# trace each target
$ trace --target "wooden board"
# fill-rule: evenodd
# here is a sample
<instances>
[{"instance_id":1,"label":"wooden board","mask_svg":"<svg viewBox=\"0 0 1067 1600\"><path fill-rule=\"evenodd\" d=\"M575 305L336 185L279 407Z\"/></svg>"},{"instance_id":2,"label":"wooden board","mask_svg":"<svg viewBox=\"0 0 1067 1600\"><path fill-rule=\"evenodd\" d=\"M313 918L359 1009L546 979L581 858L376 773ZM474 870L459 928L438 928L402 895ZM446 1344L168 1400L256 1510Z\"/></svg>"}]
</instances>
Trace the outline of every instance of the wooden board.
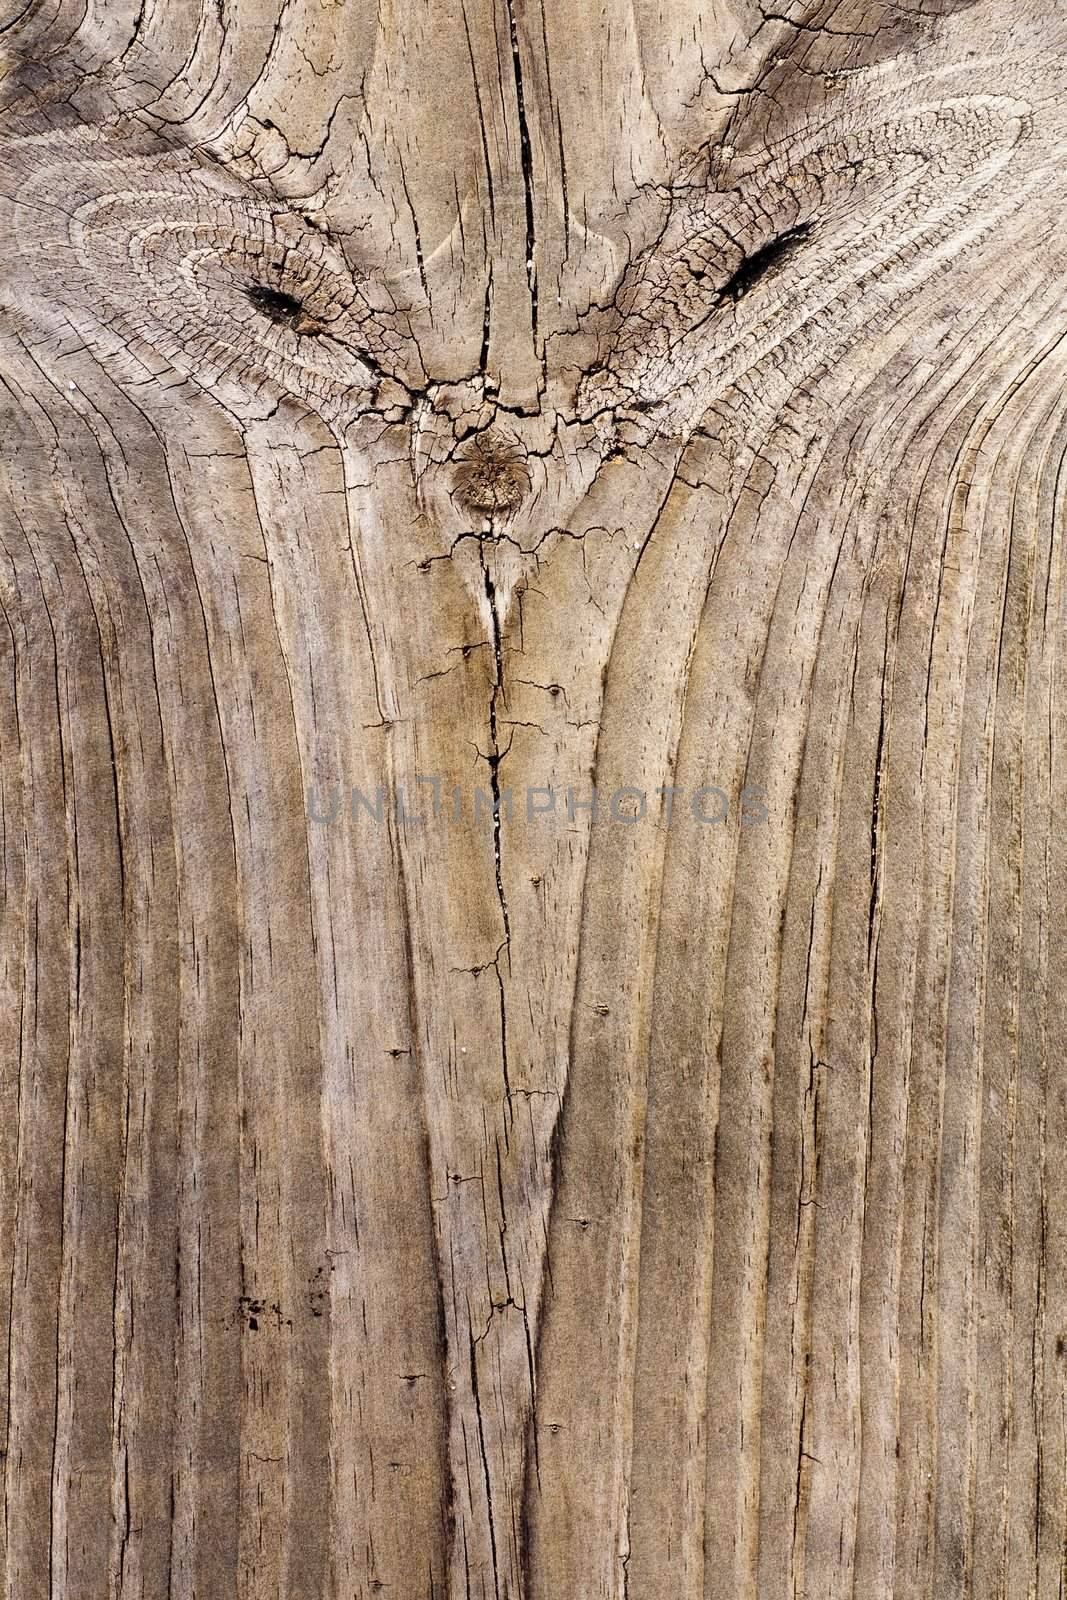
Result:
<instances>
[{"instance_id":1,"label":"wooden board","mask_svg":"<svg viewBox=\"0 0 1067 1600\"><path fill-rule=\"evenodd\" d=\"M1065 920L1067 500L1067 13L1047 0L607 0L225 0L16 0L5 28L0 233L3 270L0 700L0 1263L3 1600L1063 1600L1067 1590L1067 950Z\"/></svg>"}]
</instances>

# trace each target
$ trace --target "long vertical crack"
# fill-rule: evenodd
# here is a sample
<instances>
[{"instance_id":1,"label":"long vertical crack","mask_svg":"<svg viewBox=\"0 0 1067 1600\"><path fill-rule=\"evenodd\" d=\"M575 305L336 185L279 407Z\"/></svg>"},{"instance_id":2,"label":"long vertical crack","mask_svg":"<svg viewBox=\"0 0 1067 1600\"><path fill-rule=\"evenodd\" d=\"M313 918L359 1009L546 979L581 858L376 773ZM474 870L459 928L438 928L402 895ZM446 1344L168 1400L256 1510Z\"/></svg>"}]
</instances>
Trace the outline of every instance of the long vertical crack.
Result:
<instances>
[{"instance_id":1,"label":"long vertical crack","mask_svg":"<svg viewBox=\"0 0 1067 1600\"><path fill-rule=\"evenodd\" d=\"M520 139L520 150L525 199L526 223L526 269L531 302L531 321L533 337L536 344L538 326L535 254L536 244L532 159L532 150L526 112L526 106L514 0L506 0L509 21Z\"/></svg>"},{"instance_id":2,"label":"long vertical crack","mask_svg":"<svg viewBox=\"0 0 1067 1600\"><path fill-rule=\"evenodd\" d=\"M479 1388L476 1346L480 1340L475 1338L473 1329L469 1327L469 1346L471 1391L475 1409L479 1448L482 1465L486 1502L486 1508L494 1582L494 1595L500 1600L500 1580L492 1487L492 1474L488 1456ZM468 1325L470 1322L470 1306L468 1301Z\"/></svg>"},{"instance_id":3,"label":"long vertical crack","mask_svg":"<svg viewBox=\"0 0 1067 1600\"><path fill-rule=\"evenodd\" d=\"M506 1102L510 1112L511 1094L507 1048L506 998L500 962L502 953L507 952L510 960L511 929L508 905L502 877L502 822L499 771L502 755L500 748L497 709L498 698L504 691L504 668L501 630L496 591L486 560L484 545L479 545L479 552L491 622L494 660L494 675L489 704L489 724L490 746L487 758L490 771L490 786L493 804L493 837L496 889L502 915L504 939L493 961L499 986L500 1012L501 1053Z\"/></svg>"}]
</instances>

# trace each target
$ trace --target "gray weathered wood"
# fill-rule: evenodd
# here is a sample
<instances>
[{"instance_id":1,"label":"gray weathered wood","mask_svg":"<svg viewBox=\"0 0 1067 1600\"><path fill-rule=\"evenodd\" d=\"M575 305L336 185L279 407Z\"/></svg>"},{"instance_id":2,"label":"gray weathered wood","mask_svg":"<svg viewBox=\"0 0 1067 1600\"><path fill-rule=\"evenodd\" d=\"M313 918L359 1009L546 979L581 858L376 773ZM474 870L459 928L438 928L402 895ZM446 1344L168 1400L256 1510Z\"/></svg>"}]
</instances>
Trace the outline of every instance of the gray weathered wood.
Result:
<instances>
[{"instance_id":1,"label":"gray weathered wood","mask_svg":"<svg viewBox=\"0 0 1067 1600\"><path fill-rule=\"evenodd\" d=\"M2 337L0 1175L3 1600L1056 1600L1067 1595L1067 957L1065 953L1067 345L1067 14L1047 0L781 0L539 0L238 0L222 6L30 0L11 9L2 105Z\"/></svg>"}]
</instances>

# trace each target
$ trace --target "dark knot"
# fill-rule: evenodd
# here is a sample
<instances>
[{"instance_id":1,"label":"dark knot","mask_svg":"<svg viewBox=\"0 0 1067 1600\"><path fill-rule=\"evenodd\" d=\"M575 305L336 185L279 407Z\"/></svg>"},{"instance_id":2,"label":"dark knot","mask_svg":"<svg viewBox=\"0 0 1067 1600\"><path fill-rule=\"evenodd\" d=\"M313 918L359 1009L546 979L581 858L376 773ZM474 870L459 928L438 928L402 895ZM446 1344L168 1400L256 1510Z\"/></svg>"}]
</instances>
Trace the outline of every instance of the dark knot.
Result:
<instances>
[{"instance_id":1,"label":"dark knot","mask_svg":"<svg viewBox=\"0 0 1067 1600\"><path fill-rule=\"evenodd\" d=\"M479 435L465 446L455 470L453 492L455 499L469 512L487 515L508 516L516 511L530 491L531 480L522 448L493 430Z\"/></svg>"}]
</instances>

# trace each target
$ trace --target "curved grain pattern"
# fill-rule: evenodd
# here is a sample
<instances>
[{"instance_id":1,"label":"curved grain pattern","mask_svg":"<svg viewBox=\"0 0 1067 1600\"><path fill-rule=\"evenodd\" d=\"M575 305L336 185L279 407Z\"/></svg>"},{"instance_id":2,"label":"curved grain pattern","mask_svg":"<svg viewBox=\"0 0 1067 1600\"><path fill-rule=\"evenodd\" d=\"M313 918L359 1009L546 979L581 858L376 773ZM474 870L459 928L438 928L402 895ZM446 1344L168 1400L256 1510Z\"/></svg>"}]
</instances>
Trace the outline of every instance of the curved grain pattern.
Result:
<instances>
[{"instance_id":1,"label":"curved grain pattern","mask_svg":"<svg viewBox=\"0 0 1067 1600\"><path fill-rule=\"evenodd\" d=\"M491 0L403 9L347 0L187 8L30 2L6 19L0 242L4 268L0 823L3 839L0 1174L4 1600L802 1600L1062 1600L1067 1584L1067 1241L1064 915L1067 269L1062 233L1067 25L1051 8L989 0L594 5Z\"/></svg>"}]
</instances>

